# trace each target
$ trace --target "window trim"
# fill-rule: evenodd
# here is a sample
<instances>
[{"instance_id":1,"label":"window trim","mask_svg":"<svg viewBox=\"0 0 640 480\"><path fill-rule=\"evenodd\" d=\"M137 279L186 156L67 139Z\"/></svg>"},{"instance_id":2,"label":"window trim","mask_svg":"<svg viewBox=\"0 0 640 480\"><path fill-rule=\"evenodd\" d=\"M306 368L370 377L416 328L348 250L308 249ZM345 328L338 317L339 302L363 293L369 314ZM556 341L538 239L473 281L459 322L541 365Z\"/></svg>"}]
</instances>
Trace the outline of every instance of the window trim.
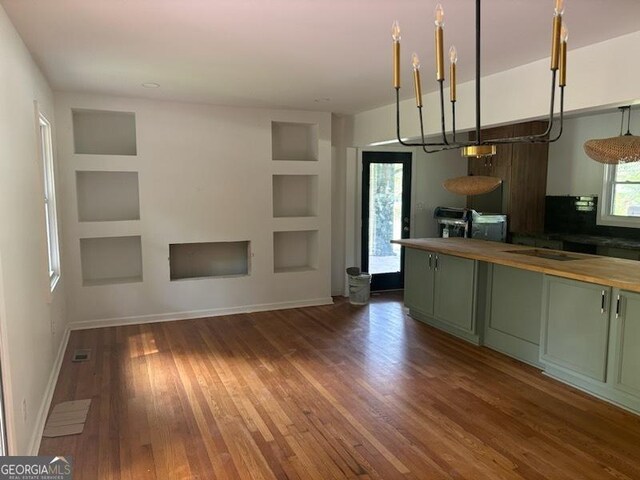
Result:
<instances>
[{"instance_id":1,"label":"window trim","mask_svg":"<svg viewBox=\"0 0 640 480\"><path fill-rule=\"evenodd\" d=\"M602 192L601 198L599 202L598 215L597 223L600 225L617 226L623 227L640 228L640 217L623 216L611 214L613 199L613 188L615 181L616 169L616 165L605 165L604 170Z\"/></svg>"},{"instance_id":2,"label":"window trim","mask_svg":"<svg viewBox=\"0 0 640 480\"><path fill-rule=\"evenodd\" d=\"M44 202L45 212L45 232L47 244L47 270L49 278L50 291L53 292L59 281L61 276L60 250L55 181L55 168L54 161L51 124L45 116L40 112L38 112L39 153L42 161L43 183Z\"/></svg>"}]
</instances>

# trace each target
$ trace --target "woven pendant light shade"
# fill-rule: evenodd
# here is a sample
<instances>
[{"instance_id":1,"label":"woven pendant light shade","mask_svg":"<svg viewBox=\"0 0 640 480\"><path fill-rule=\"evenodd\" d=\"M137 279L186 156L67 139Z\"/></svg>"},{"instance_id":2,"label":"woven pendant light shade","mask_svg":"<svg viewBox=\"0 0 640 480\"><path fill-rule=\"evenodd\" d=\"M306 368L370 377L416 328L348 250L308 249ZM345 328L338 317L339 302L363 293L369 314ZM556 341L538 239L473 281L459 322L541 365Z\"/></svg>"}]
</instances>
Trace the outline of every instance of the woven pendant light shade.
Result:
<instances>
[{"instance_id":1,"label":"woven pendant light shade","mask_svg":"<svg viewBox=\"0 0 640 480\"><path fill-rule=\"evenodd\" d=\"M630 128L631 120L631 106L618 107L621 112L620 136L602 139L594 139L586 141L584 145L584 151L590 158L600 163L613 165L623 163L635 162L640 161L640 137L631 134ZM627 132L623 135L625 120L625 116L627 116Z\"/></svg>"},{"instance_id":2,"label":"woven pendant light shade","mask_svg":"<svg viewBox=\"0 0 640 480\"><path fill-rule=\"evenodd\" d=\"M604 164L615 164L640 161L640 137L633 135L624 135L603 139L596 139L588 140L584 145L585 152L591 159Z\"/></svg>"},{"instance_id":3,"label":"woven pendant light shade","mask_svg":"<svg viewBox=\"0 0 640 480\"><path fill-rule=\"evenodd\" d=\"M463 176L445 180L443 183L443 187L448 191L459 195L470 196L488 193L499 187L502 182L500 178L488 176Z\"/></svg>"}]
</instances>

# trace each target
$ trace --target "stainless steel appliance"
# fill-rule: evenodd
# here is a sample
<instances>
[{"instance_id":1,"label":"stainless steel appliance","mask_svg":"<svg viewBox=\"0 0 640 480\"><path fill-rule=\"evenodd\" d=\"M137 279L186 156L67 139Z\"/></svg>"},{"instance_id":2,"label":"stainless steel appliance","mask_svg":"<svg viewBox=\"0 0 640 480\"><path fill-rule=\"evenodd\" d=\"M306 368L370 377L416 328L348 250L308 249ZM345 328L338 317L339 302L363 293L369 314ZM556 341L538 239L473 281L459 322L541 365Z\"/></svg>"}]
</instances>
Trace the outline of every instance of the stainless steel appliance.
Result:
<instances>
[{"instance_id":1,"label":"stainless steel appliance","mask_svg":"<svg viewBox=\"0 0 640 480\"><path fill-rule=\"evenodd\" d=\"M468 209L463 208L443 207L437 207L434 212L434 217L438 225L439 236L443 238L454 237L470 237L470 223L471 217Z\"/></svg>"},{"instance_id":2,"label":"stainless steel appliance","mask_svg":"<svg viewBox=\"0 0 640 480\"><path fill-rule=\"evenodd\" d=\"M471 238L502 242L506 242L507 236L507 216L502 214L487 214L478 212L471 210L472 214L471 225Z\"/></svg>"},{"instance_id":3,"label":"stainless steel appliance","mask_svg":"<svg viewBox=\"0 0 640 480\"><path fill-rule=\"evenodd\" d=\"M438 225L439 236L443 238L454 237L459 237L474 238L486 240L505 242L507 234L507 219L506 215L498 214L486 214L478 212L472 209L448 207L437 207L434 213L434 217Z\"/></svg>"}]
</instances>

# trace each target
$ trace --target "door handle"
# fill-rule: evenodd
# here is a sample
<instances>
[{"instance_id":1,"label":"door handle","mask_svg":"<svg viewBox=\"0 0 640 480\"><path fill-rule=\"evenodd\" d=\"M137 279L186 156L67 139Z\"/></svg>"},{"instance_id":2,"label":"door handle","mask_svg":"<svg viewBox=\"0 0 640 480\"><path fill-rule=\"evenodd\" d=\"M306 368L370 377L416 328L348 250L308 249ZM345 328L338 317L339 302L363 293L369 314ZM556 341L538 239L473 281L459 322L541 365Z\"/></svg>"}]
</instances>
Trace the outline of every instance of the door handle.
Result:
<instances>
[{"instance_id":1,"label":"door handle","mask_svg":"<svg viewBox=\"0 0 640 480\"><path fill-rule=\"evenodd\" d=\"M621 295L617 295L616 310L616 318L617 320L620 316L621 299Z\"/></svg>"},{"instance_id":2,"label":"door handle","mask_svg":"<svg viewBox=\"0 0 640 480\"><path fill-rule=\"evenodd\" d=\"M605 310L605 305L606 291L604 290L602 290L601 295L601 314L604 314Z\"/></svg>"},{"instance_id":3,"label":"door handle","mask_svg":"<svg viewBox=\"0 0 640 480\"><path fill-rule=\"evenodd\" d=\"M438 271L439 267L439 257L437 254L435 257L435 271Z\"/></svg>"},{"instance_id":4,"label":"door handle","mask_svg":"<svg viewBox=\"0 0 640 480\"><path fill-rule=\"evenodd\" d=\"M431 254L429 254L428 259L428 265L429 271L432 267L432 259L433 255Z\"/></svg>"}]
</instances>

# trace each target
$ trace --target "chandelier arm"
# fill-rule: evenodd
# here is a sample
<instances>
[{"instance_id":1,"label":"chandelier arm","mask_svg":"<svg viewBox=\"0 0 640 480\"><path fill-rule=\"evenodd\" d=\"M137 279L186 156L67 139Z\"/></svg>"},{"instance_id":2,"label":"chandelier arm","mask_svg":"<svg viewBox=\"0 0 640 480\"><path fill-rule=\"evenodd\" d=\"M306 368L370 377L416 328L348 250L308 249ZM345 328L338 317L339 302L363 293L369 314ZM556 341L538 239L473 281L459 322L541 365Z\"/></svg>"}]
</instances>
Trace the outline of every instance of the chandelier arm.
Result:
<instances>
[{"instance_id":1,"label":"chandelier arm","mask_svg":"<svg viewBox=\"0 0 640 480\"><path fill-rule=\"evenodd\" d=\"M452 111L452 136L453 144L457 143L456 142L456 114L455 101L451 101Z\"/></svg>"},{"instance_id":2,"label":"chandelier arm","mask_svg":"<svg viewBox=\"0 0 640 480\"><path fill-rule=\"evenodd\" d=\"M562 135L563 131L564 109L564 86L560 86L560 127L558 132L556 136L548 141L548 143L554 143L559 140Z\"/></svg>"},{"instance_id":3,"label":"chandelier arm","mask_svg":"<svg viewBox=\"0 0 640 480\"><path fill-rule=\"evenodd\" d=\"M406 142L402 139L400 131L400 108L399 91L399 87L395 87L396 93L396 119L397 131L396 133L398 142L403 146L412 147L424 147L424 135L422 136L423 140L423 143ZM420 119L422 124L421 107L417 107L420 109Z\"/></svg>"},{"instance_id":4,"label":"chandelier arm","mask_svg":"<svg viewBox=\"0 0 640 480\"><path fill-rule=\"evenodd\" d=\"M419 114L419 122L420 126L421 140L423 148L424 150L425 144L424 125L422 109L422 106L418 106Z\"/></svg>"},{"instance_id":5,"label":"chandelier arm","mask_svg":"<svg viewBox=\"0 0 640 480\"><path fill-rule=\"evenodd\" d=\"M400 108L399 91L400 87L395 87L396 93L396 123L397 129L396 133L398 142L404 146L420 146L418 145L403 141L401 137L400 128Z\"/></svg>"},{"instance_id":6,"label":"chandelier arm","mask_svg":"<svg viewBox=\"0 0 640 480\"><path fill-rule=\"evenodd\" d=\"M557 142L560 138L563 132L564 114L564 85L560 87L560 109L559 113L560 119L559 123L560 127L555 137L551 138L542 134L531 136L524 136L496 139L486 143L488 144L504 144L525 143L548 144Z\"/></svg>"},{"instance_id":7,"label":"chandelier arm","mask_svg":"<svg viewBox=\"0 0 640 480\"><path fill-rule=\"evenodd\" d=\"M461 148L462 145L458 144L454 145L452 145L442 146L442 148L431 150L427 150L426 146L422 146L423 151L428 154L444 152L444 151L455 150Z\"/></svg>"},{"instance_id":8,"label":"chandelier arm","mask_svg":"<svg viewBox=\"0 0 640 480\"><path fill-rule=\"evenodd\" d=\"M446 125L444 101L444 81L439 79L440 100L441 122L441 128L443 143L445 145L449 145L446 135Z\"/></svg>"},{"instance_id":9,"label":"chandelier arm","mask_svg":"<svg viewBox=\"0 0 640 480\"><path fill-rule=\"evenodd\" d=\"M458 144L440 143L431 143L425 141L424 126L423 116L422 111L423 106L418 106L419 114L421 137L422 142L421 145L425 153L438 153L436 152L452 149L459 148L463 145ZM428 150L424 148L429 146L438 147L449 147L447 148L443 148L432 150Z\"/></svg>"},{"instance_id":10,"label":"chandelier arm","mask_svg":"<svg viewBox=\"0 0 640 480\"><path fill-rule=\"evenodd\" d=\"M531 136L532 139L542 138L547 137L550 133L553 127L554 121L555 101L555 97L556 87L555 89L557 72L556 70L552 70L552 79L551 94L548 125L546 131L541 134ZM561 93L561 109L562 107L563 99L564 87L560 87Z\"/></svg>"},{"instance_id":11,"label":"chandelier arm","mask_svg":"<svg viewBox=\"0 0 640 480\"><path fill-rule=\"evenodd\" d=\"M396 127L397 125L396 133L397 139L400 144L404 146L411 147L415 147L436 146L444 146L447 144L439 143L434 143L424 142L424 134L422 134L422 143L409 142L402 140L401 134L400 123L400 110L399 91L399 87L395 87L396 93ZM423 121L422 118L422 114L421 107L419 107L420 116L421 125Z\"/></svg>"},{"instance_id":12,"label":"chandelier arm","mask_svg":"<svg viewBox=\"0 0 640 480\"><path fill-rule=\"evenodd\" d=\"M481 144L487 144L491 145L496 144L523 143L551 143L548 137L552 130L554 125L555 109L555 95L556 71L552 71L552 84L551 95L548 124L546 130L539 134L513 137L494 139L489 141L481 142ZM564 87L560 87L561 93L561 111L563 110L564 96Z\"/></svg>"}]
</instances>

